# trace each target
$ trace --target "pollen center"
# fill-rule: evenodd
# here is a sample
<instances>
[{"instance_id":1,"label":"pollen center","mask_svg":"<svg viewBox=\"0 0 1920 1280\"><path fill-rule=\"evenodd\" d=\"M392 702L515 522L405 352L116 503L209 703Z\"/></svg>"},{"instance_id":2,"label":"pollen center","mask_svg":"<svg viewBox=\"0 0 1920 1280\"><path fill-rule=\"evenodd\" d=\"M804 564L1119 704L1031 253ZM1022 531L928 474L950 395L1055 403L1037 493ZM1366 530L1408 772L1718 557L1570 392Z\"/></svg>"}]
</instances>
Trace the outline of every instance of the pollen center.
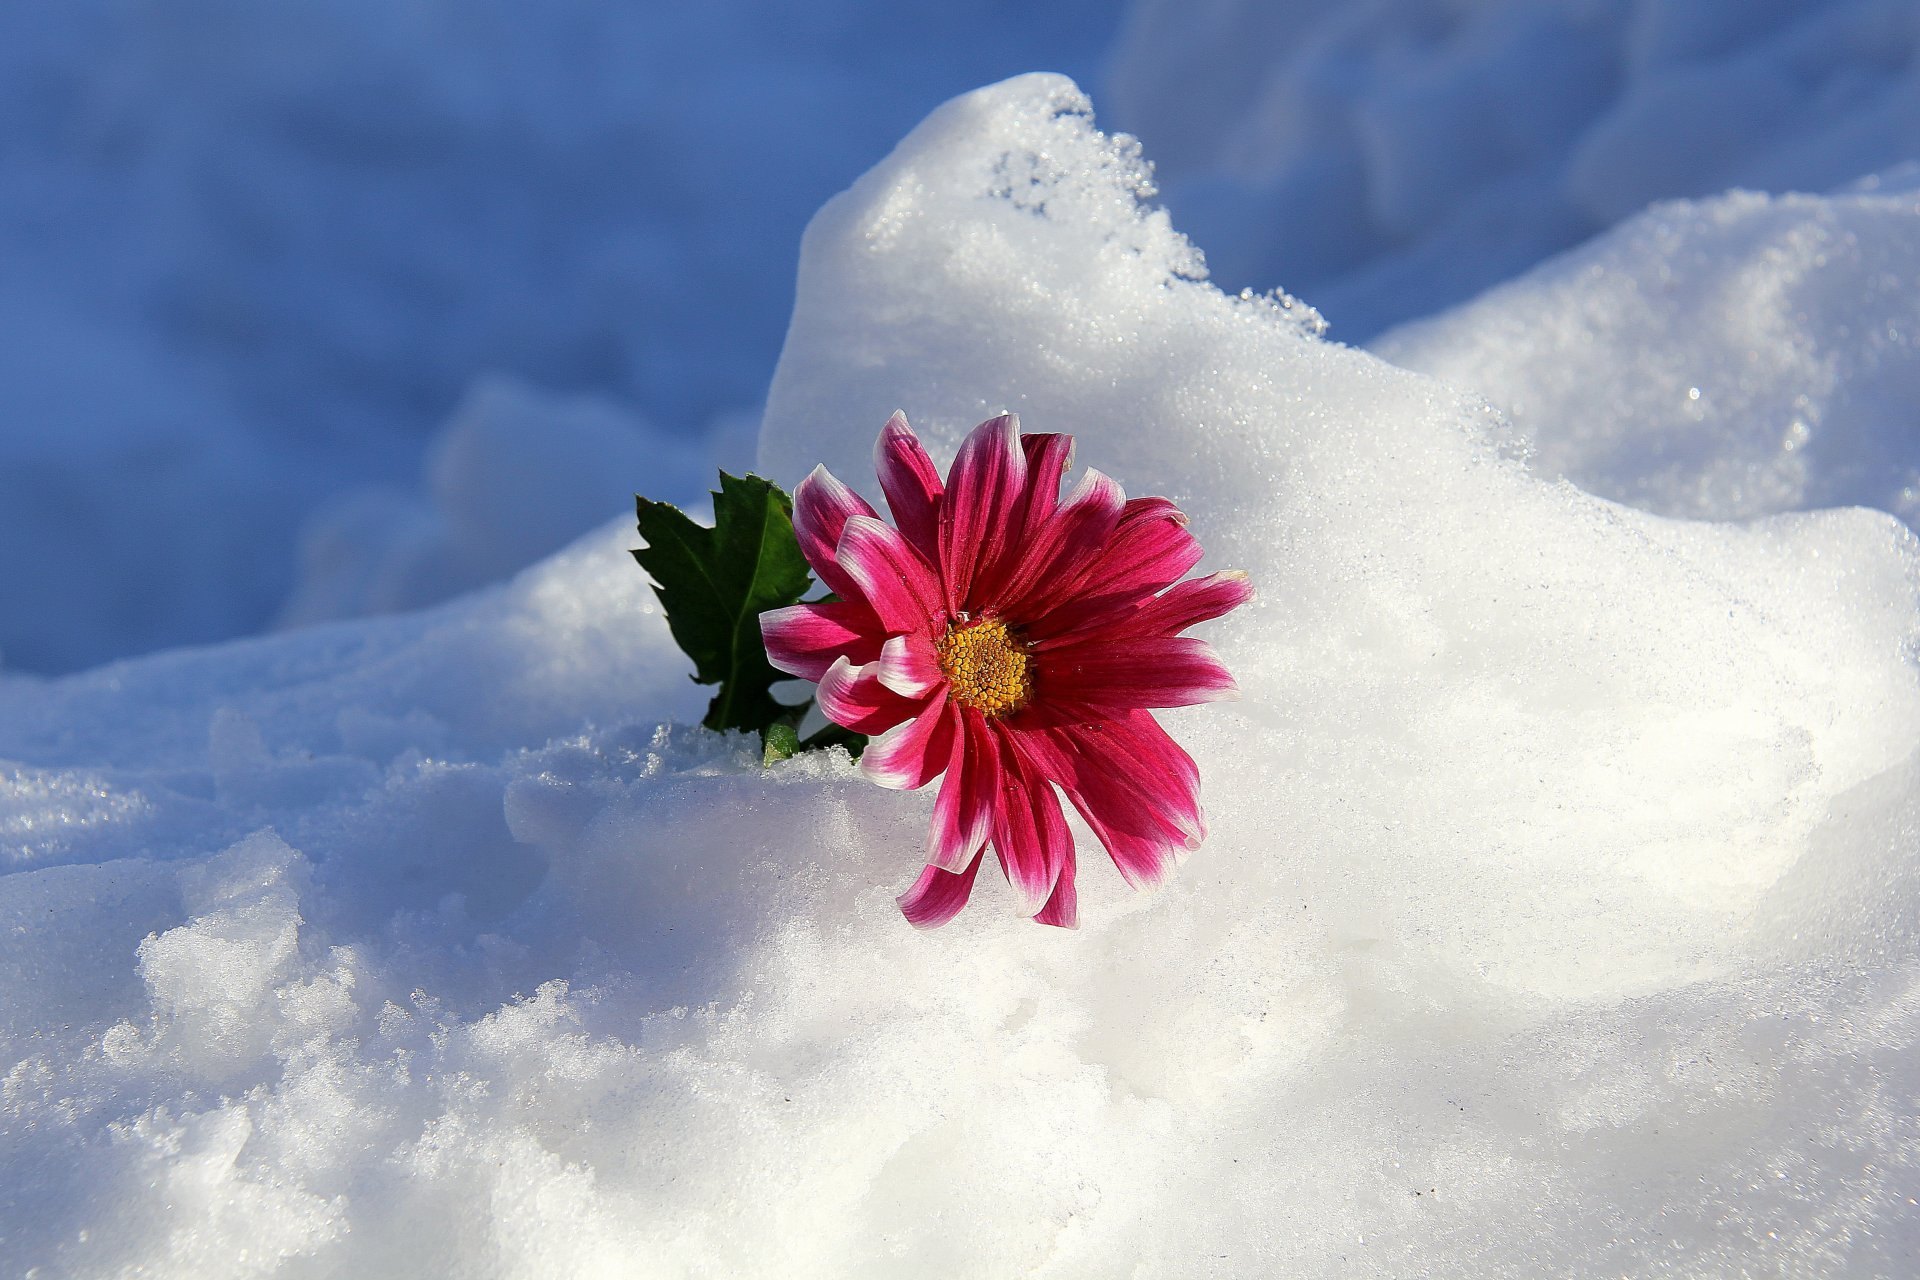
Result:
<instances>
[{"instance_id":1,"label":"pollen center","mask_svg":"<svg viewBox=\"0 0 1920 1280\"><path fill-rule=\"evenodd\" d=\"M941 668L948 681L950 696L961 704L978 710L990 718L1014 712L1026 704L1032 693L1031 657L1026 647L1001 620L988 619L976 623L952 625L936 646Z\"/></svg>"}]
</instances>

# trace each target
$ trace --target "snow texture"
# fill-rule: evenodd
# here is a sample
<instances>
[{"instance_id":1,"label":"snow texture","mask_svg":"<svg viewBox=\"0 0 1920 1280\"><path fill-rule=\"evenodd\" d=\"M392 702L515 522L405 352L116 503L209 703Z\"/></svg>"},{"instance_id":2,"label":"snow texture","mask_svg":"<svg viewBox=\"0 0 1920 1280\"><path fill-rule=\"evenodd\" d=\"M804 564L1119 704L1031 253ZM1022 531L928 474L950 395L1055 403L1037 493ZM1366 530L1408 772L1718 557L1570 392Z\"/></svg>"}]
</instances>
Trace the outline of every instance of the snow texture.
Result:
<instances>
[{"instance_id":1,"label":"snow texture","mask_svg":"<svg viewBox=\"0 0 1920 1280\"><path fill-rule=\"evenodd\" d=\"M1920 192L1896 180L1874 179L1861 191L1833 198L1732 193L1713 200L1659 205L1602 238L1446 314L1387 333L1372 348L1387 359L1484 392L1526 436L1538 473L1566 477L1591 492L1664 513L1724 520L1812 507L1870 504L1914 521L1920 509L1920 224Z\"/></svg>"},{"instance_id":2,"label":"snow texture","mask_svg":"<svg viewBox=\"0 0 1920 1280\"><path fill-rule=\"evenodd\" d=\"M1918 1250L1920 686L1920 548L1898 518L1858 508L1714 524L1625 507L1522 465L1523 442L1579 439L1546 403L1512 428L1480 396L1325 340L1304 304L1218 292L1149 190L1137 145L1099 132L1070 81L1030 75L949 102L812 222L758 456L785 483L820 461L871 494L868 452L886 414L904 407L939 456L993 409L1078 437L1081 461L1184 506L1216 566L1248 569L1260 598L1208 630L1246 696L1165 717L1201 765L1213 836L1163 892L1130 895L1083 832L1083 928L1068 934L1018 920L1004 885L939 934L915 934L891 902L916 872L932 797L872 787L837 753L760 768L746 742L688 729L702 702L612 524L501 585L429 611L154 657L59 680L0 677L0 1272L57 1276L857 1276L1907 1274ZM1608 270L1552 272L1420 349L1469 363L1473 328L1631 294L1677 238L1699 251L1670 280L1681 313L1799 288L1806 260L1759 247L1801 225L1846 227L1862 261L1908 270L1904 206L1852 196L1690 205L1601 244ZM1874 366L1837 357L1853 315L1813 286L1793 325L1755 315L1753 373L1702 337L1731 394L1768 406L1779 366L1814 360L1825 423L1868 412ZM1670 460L1623 437L1576 455L1625 492L1674 493ZM1600 335L1594 378L1634 379L1642 334ZM1731 427L1705 433L1741 466L1769 461ZM1555 384L1515 366L1501 388ZM1536 360L1562 360L1546 324Z\"/></svg>"}]
</instances>

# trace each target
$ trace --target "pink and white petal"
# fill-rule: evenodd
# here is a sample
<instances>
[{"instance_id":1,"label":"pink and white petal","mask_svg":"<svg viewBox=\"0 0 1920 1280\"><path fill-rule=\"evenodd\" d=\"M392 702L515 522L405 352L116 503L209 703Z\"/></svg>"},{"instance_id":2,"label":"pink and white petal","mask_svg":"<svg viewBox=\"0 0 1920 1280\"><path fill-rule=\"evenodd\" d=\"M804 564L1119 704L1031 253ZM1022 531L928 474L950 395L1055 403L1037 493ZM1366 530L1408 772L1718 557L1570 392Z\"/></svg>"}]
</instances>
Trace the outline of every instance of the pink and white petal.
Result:
<instances>
[{"instance_id":1,"label":"pink and white petal","mask_svg":"<svg viewBox=\"0 0 1920 1280\"><path fill-rule=\"evenodd\" d=\"M948 767L957 737L958 712L941 691L923 704L915 716L870 741L862 753L859 764L863 774L876 783L892 789L913 790L925 785Z\"/></svg>"},{"instance_id":2,"label":"pink and white petal","mask_svg":"<svg viewBox=\"0 0 1920 1280\"><path fill-rule=\"evenodd\" d=\"M834 557L846 520L855 516L875 517L876 513L862 497L835 477L822 465L815 468L795 489L793 519L795 532L804 556L817 574L836 594L846 597L853 594Z\"/></svg>"},{"instance_id":3,"label":"pink and white petal","mask_svg":"<svg viewBox=\"0 0 1920 1280\"><path fill-rule=\"evenodd\" d=\"M872 669L877 679L888 688L903 697L921 699L945 680L936 648L924 632L917 631L903 635L891 637L883 644Z\"/></svg>"},{"instance_id":4,"label":"pink and white petal","mask_svg":"<svg viewBox=\"0 0 1920 1280\"><path fill-rule=\"evenodd\" d=\"M1061 484L1072 463L1075 437L1060 433L1023 433L1019 439L1028 464L1028 486L1033 498L1032 506L1038 508L1041 515L1049 513L1058 505Z\"/></svg>"},{"instance_id":5,"label":"pink and white petal","mask_svg":"<svg viewBox=\"0 0 1920 1280\"><path fill-rule=\"evenodd\" d=\"M1146 890L1159 887L1169 879L1179 864L1183 848L1182 844L1161 836L1141 836L1114 829L1080 798L1076 798L1076 806L1128 885L1135 890Z\"/></svg>"},{"instance_id":6,"label":"pink and white petal","mask_svg":"<svg viewBox=\"0 0 1920 1280\"><path fill-rule=\"evenodd\" d=\"M1183 835L1182 845L1197 844L1207 834L1198 796L1200 777L1197 765L1148 712L1137 711L1116 719L1081 725L1062 731L1080 756L1091 761L1126 761L1126 792L1152 810L1156 823L1166 824Z\"/></svg>"},{"instance_id":7,"label":"pink and white petal","mask_svg":"<svg viewBox=\"0 0 1920 1280\"><path fill-rule=\"evenodd\" d=\"M959 731L955 733L949 762L934 808L929 837L929 863L947 870L958 871L981 849L993 833L997 805L1001 799L999 748L981 713L964 708L959 711Z\"/></svg>"},{"instance_id":8,"label":"pink and white petal","mask_svg":"<svg viewBox=\"0 0 1920 1280\"><path fill-rule=\"evenodd\" d=\"M1198 774L1190 759L1144 711L1119 721L1025 734L1020 739L1041 771L1061 785L1129 883L1138 888L1159 883L1205 835L1197 798Z\"/></svg>"},{"instance_id":9,"label":"pink and white petal","mask_svg":"<svg viewBox=\"0 0 1920 1280\"><path fill-rule=\"evenodd\" d=\"M1062 484L1066 471L1070 468L1073 454L1073 436L1054 433L1031 433L1020 436L1021 447L1026 456L1028 476L1022 538L1022 544L1034 538L1060 505Z\"/></svg>"},{"instance_id":10,"label":"pink and white petal","mask_svg":"<svg viewBox=\"0 0 1920 1280\"><path fill-rule=\"evenodd\" d=\"M820 678L816 692L816 702L824 716L835 723L861 734L879 735L918 715L923 705L922 701L903 697L887 687L874 674L872 666L856 667L842 656Z\"/></svg>"},{"instance_id":11,"label":"pink and white petal","mask_svg":"<svg viewBox=\"0 0 1920 1280\"><path fill-rule=\"evenodd\" d=\"M977 426L964 441L949 472L947 490L940 509L940 569L945 588L944 602L949 613L972 612L987 602L976 599L976 585L986 587L1020 532L1020 516L1027 489L1027 459L1020 443L1017 417L1006 413Z\"/></svg>"},{"instance_id":12,"label":"pink and white petal","mask_svg":"<svg viewBox=\"0 0 1920 1280\"><path fill-rule=\"evenodd\" d=\"M810 680L819 680L837 657L846 656L857 666L877 659L885 636L878 619L865 604L856 600L806 603L767 611L760 615L760 627L769 662L777 669Z\"/></svg>"},{"instance_id":13,"label":"pink and white petal","mask_svg":"<svg viewBox=\"0 0 1920 1280\"><path fill-rule=\"evenodd\" d=\"M1155 592L1185 576L1201 559L1204 551L1188 529L1190 519L1166 498L1150 497L1128 501L1115 528L1114 537L1094 568L1089 584L1103 591L1150 585Z\"/></svg>"},{"instance_id":14,"label":"pink and white petal","mask_svg":"<svg viewBox=\"0 0 1920 1280\"><path fill-rule=\"evenodd\" d=\"M1150 598L1115 624L1115 630L1106 633L1105 640L1111 644L1123 636L1146 635L1172 636L1191 626L1220 617L1250 601L1254 594L1253 585L1245 571L1230 570L1176 583L1161 594Z\"/></svg>"},{"instance_id":15,"label":"pink and white petal","mask_svg":"<svg viewBox=\"0 0 1920 1280\"><path fill-rule=\"evenodd\" d=\"M1137 636L1118 644L1105 643L1098 633L1073 644L1047 650L1037 665L1036 685L1045 701L1054 704L1056 715L1062 708L1085 707L1108 713L1119 710L1178 707L1238 697L1238 686L1208 643L1195 637Z\"/></svg>"},{"instance_id":16,"label":"pink and white petal","mask_svg":"<svg viewBox=\"0 0 1920 1280\"><path fill-rule=\"evenodd\" d=\"M896 899L904 916L915 928L924 930L937 928L951 921L968 902L982 857L977 853L963 872L953 872L931 865L924 867L914 886Z\"/></svg>"},{"instance_id":17,"label":"pink and white petal","mask_svg":"<svg viewBox=\"0 0 1920 1280\"><path fill-rule=\"evenodd\" d=\"M883 493L902 537L932 565L939 565L939 514L944 487L938 471L901 412L896 411L880 432L875 448L875 467Z\"/></svg>"},{"instance_id":18,"label":"pink and white petal","mask_svg":"<svg viewBox=\"0 0 1920 1280\"><path fill-rule=\"evenodd\" d=\"M834 559L850 583L851 593L866 601L888 633L920 632L931 636L941 615L939 585L930 566L908 545L898 532L875 517L855 516L845 520Z\"/></svg>"},{"instance_id":19,"label":"pink and white petal","mask_svg":"<svg viewBox=\"0 0 1920 1280\"><path fill-rule=\"evenodd\" d=\"M998 591L1001 612L1021 620L1038 615L1044 602L1057 596L1062 585L1078 578L1112 536L1126 502L1123 488L1109 477L1090 467L1040 531L1020 548L1019 558Z\"/></svg>"},{"instance_id":20,"label":"pink and white petal","mask_svg":"<svg viewBox=\"0 0 1920 1280\"><path fill-rule=\"evenodd\" d=\"M1054 889L1043 908L1034 918L1037 923L1070 929L1078 928L1077 897L1075 882L1076 869L1073 859L1069 858L1062 868Z\"/></svg>"},{"instance_id":21,"label":"pink and white petal","mask_svg":"<svg viewBox=\"0 0 1920 1280\"><path fill-rule=\"evenodd\" d=\"M1114 803L1115 795L1109 790L1091 794L1067 787L1068 797L1129 885L1137 890L1157 887L1169 877L1190 845L1186 838L1149 823L1142 831L1129 830L1112 820L1116 813L1130 819L1138 815Z\"/></svg>"},{"instance_id":22,"label":"pink and white petal","mask_svg":"<svg viewBox=\"0 0 1920 1280\"><path fill-rule=\"evenodd\" d=\"M1138 636L1170 636L1198 623L1217 618L1248 602L1254 595L1252 584L1243 571L1224 571L1201 578L1176 583L1162 594L1137 601L1116 601L1086 596L1055 609L1032 627L1029 636L1036 650L1044 651L1096 638L1106 644L1125 643Z\"/></svg>"},{"instance_id":23,"label":"pink and white petal","mask_svg":"<svg viewBox=\"0 0 1920 1280\"><path fill-rule=\"evenodd\" d=\"M1050 783L1023 759L1011 734L996 733L1001 749L1000 802L996 811L993 841L1007 880L1021 900L1021 915L1035 916L1051 897L1063 864L1071 859L1071 843L1059 802Z\"/></svg>"},{"instance_id":24,"label":"pink and white petal","mask_svg":"<svg viewBox=\"0 0 1920 1280\"><path fill-rule=\"evenodd\" d=\"M1129 500L1109 536L1093 553L1049 576L1052 588L1029 612L1027 634L1031 640L1042 640L1113 617L1121 616L1184 576L1203 556L1199 543L1187 530L1187 517L1163 497Z\"/></svg>"}]
</instances>

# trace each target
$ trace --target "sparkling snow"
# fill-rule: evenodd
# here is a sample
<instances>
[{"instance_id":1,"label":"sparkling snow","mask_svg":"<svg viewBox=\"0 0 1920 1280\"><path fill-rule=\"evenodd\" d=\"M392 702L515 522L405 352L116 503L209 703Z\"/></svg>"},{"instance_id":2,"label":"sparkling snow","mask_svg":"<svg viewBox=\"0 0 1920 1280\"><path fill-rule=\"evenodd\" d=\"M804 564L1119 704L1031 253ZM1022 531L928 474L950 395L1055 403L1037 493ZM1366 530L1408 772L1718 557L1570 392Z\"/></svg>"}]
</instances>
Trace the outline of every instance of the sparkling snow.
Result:
<instances>
[{"instance_id":1,"label":"sparkling snow","mask_svg":"<svg viewBox=\"0 0 1920 1280\"><path fill-rule=\"evenodd\" d=\"M425 610L159 654L58 679L0 676L0 1273L51 1276L1907 1275L1920 1257L1920 548L1909 528L1917 201L1898 173L1835 195L1689 194L1466 304L1351 349L1322 337L1315 296L1223 293L1150 188L1139 145L1102 133L1070 80L1037 74L952 100L812 220L757 448L762 471L789 484L820 460L870 495L872 437L902 407L941 458L990 410L1079 436L1079 461L1184 506L1215 567L1249 570L1260 597L1205 631L1243 683L1243 700L1165 716L1199 761L1212 835L1165 890L1132 895L1083 834L1082 928L1037 929L986 876L970 912L934 935L911 931L891 901L915 874L932 796L881 791L834 753L761 768L749 742L691 729L703 705L614 521L504 581ZM405 607L499 576L564 536L543 512L594 492L639 420L630 410L495 381L460 406L412 483L318 509L289 621ZM1681 40L1685 5L1564 5L1642 52ZM1763 61L1806 6L1772 3L1685 38ZM526 462L529 419L559 423L549 469ZM1198 5L1199 33L1250 9Z\"/></svg>"}]
</instances>

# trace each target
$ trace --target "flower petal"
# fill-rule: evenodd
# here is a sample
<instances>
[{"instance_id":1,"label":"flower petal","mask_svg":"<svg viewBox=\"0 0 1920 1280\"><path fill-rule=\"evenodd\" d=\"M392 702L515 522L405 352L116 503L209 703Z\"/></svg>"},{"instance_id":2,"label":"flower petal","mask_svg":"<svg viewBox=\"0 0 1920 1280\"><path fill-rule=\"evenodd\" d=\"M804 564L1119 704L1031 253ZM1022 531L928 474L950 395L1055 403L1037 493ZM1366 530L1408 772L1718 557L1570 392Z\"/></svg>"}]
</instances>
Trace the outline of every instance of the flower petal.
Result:
<instances>
[{"instance_id":1,"label":"flower petal","mask_svg":"<svg viewBox=\"0 0 1920 1280\"><path fill-rule=\"evenodd\" d=\"M1163 593L1146 601L1135 614L1125 620L1126 628L1146 634L1173 635L1191 626L1220 617L1250 601L1254 595L1253 585L1245 571L1228 570L1174 584Z\"/></svg>"},{"instance_id":2,"label":"flower petal","mask_svg":"<svg viewBox=\"0 0 1920 1280\"><path fill-rule=\"evenodd\" d=\"M1020 741L1041 771L1061 785L1129 883L1138 888L1159 883L1206 835L1198 800L1198 770L1188 756L1146 712L1140 712L1110 721L1023 734ZM1115 769L1114 761L1126 761L1126 770Z\"/></svg>"},{"instance_id":3,"label":"flower petal","mask_svg":"<svg viewBox=\"0 0 1920 1280\"><path fill-rule=\"evenodd\" d=\"M923 703L899 695L882 683L871 666L857 667L841 656L820 678L815 699L822 713L833 722L861 734L874 735L884 733L919 713Z\"/></svg>"},{"instance_id":4,"label":"flower petal","mask_svg":"<svg viewBox=\"0 0 1920 1280\"><path fill-rule=\"evenodd\" d=\"M1056 723L1071 719L1076 707L1105 712L1150 708L1169 708L1235 698L1239 687L1206 641L1184 636L1133 636L1118 644L1108 642L1103 633L1084 634L1077 643L1047 650L1037 657L1035 685L1040 694L1030 708L1040 719Z\"/></svg>"},{"instance_id":5,"label":"flower petal","mask_svg":"<svg viewBox=\"0 0 1920 1280\"><path fill-rule=\"evenodd\" d=\"M1097 806L1082 796L1072 796L1075 806L1108 853L1111 860L1132 889L1145 890L1160 886L1173 874L1186 848L1181 842L1162 835L1141 835L1120 830L1105 820Z\"/></svg>"},{"instance_id":6,"label":"flower petal","mask_svg":"<svg viewBox=\"0 0 1920 1280\"><path fill-rule=\"evenodd\" d=\"M817 682L836 658L844 655L858 666L878 658L884 633L876 616L863 602L849 601L805 603L767 611L760 615L760 626L769 661L776 669Z\"/></svg>"},{"instance_id":7,"label":"flower petal","mask_svg":"<svg viewBox=\"0 0 1920 1280\"><path fill-rule=\"evenodd\" d=\"M1054 433L1026 433L1019 438L1027 462L1028 480L1027 529L1032 530L1051 515L1060 503L1060 487L1066 471L1070 468L1073 455L1073 436Z\"/></svg>"},{"instance_id":8,"label":"flower petal","mask_svg":"<svg viewBox=\"0 0 1920 1280\"><path fill-rule=\"evenodd\" d=\"M1202 559L1203 549L1188 530L1189 518L1170 501L1156 496L1129 500L1115 527L1113 538L1089 573L1087 583L1104 591L1123 591L1145 586L1157 592L1186 575Z\"/></svg>"},{"instance_id":9,"label":"flower petal","mask_svg":"<svg viewBox=\"0 0 1920 1280\"><path fill-rule=\"evenodd\" d=\"M948 767L956 736L957 709L951 706L943 691L926 702L913 719L904 722L869 742L861 755L860 769L872 781L892 789L916 789L926 784Z\"/></svg>"},{"instance_id":10,"label":"flower petal","mask_svg":"<svg viewBox=\"0 0 1920 1280\"><path fill-rule=\"evenodd\" d=\"M1095 638L1106 644L1117 644L1138 636L1171 636L1190 626L1221 616L1252 599L1255 590L1243 571L1224 571L1203 577L1176 583L1163 593L1138 602L1086 597L1059 607L1035 627L1034 649L1043 651Z\"/></svg>"},{"instance_id":11,"label":"flower petal","mask_svg":"<svg viewBox=\"0 0 1920 1280\"><path fill-rule=\"evenodd\" d=\"M818 576L839 596L848 597L853 593L834 557L846 520L855 516L875 517L876 513L864 499L822 467L818 466L794 490L793 524L803 554Z\"/></svg>"},{"instance_id":12,"label":"flower petal","mask_svg":"<svg viewBox=\"0 0 1920 1280\"><path fill-rule=\"evenodd\" d=\"M1037 923L1071 929L1078 928L1077 897L1075 885L1075 863L1070 857L1063 866L1053 892L1042 909L1034 918Z\"/></svg>"},{"instance_id":13,"label":"flower petal","mask_svg":"<svg viewBox=\"0 0 1920 1280\"><path fill-rule=\"evenodd\" d=\"M1038 613L1045 601L1056 596L1064 582L1078 579L1112 537L1126 502L1123 489L1109 477L1089 467L1069 495L1022 549L1017 563L999 589L1000 609L1010 617L1023 620Z\"/></svg>"},{"instance_id":14,"label":"flower petal","mask_svg":"<svg viewBox=\"0 0 1920 1280\"><path fill-rule=\"evenodd\" d=\"M903 914L910 924L919 929L932 929L942 926L955 917L968 901L981 860L977 853L964 871L956 873L931 865L925 866L914 885L897 899Z\"/></svg>"},{"instance_id":15,"label":"flower petal","mask_svg":"<svg viewBox=\"0 0 1920 1280\"><path fill-rule=\"evenodd\" d=\"M1064 731L1082 757L1093 761L1123 759L1128 762L1127 794L1147 803L1159 821L1171 824L1183 837L1183 849L1204 839L1206 831L1198 800L1199 770L1189 754L1147 712L1135 712L1118 719L1083 725Z\"/></svg>"},{"instance_id":16,"label":"flower petal","mask_svg":"<svg viewBox=\"0 0 1920 1280\"><path fill-rule=\"evenodd\" d=\"M1088 554L1048 574L1049 590L1030 607L1025 633L1036 642L1087 624L1092 619L1123 614L1183 577L1203 557L1200 545L1187 530L1188 518L1167 499L1153 497L1128 500L1108 536Z\"/></svg>"},{"instance_id":17,"label":"flower petal","mask_svg":"<svg viewBox=\"0 0 1920 1280\"><path fill-rule=\"evenodd\" d=\"M948 766L934 808L929 841L929 863L955 872L967 864L991 836L1000 795L1000 769L998 745L982 714L970 709L958 710L960 731L954 734Z\"/></svg>"},{"instance_id":18,"label":"flower petal","mask_svg":"<svg viewBox=\"0 0 1920 1280\"><path fill-rule=\"evenodd\" d=\"M896 411L880 432L875 448L875 467L883 493L902 537L932 565L940 564L938 516L944 490L940 475L901 411Z\"/></svg>"},{"instance_id":19,"label":"flower petal","mask_svg":"<svg viewBox=\"0 0 1920 1280\"><path fill-rule=\"evenodd\" d=\"M894 529L872 516L855 516L845 519L834 558L848 581L848 593L865 600L888 633L923 632L931 636L940 613L940 588L931 569Z\"/></svg>"},{"instance_id":20,"label":"flower petal","mask_svg":"<svg viewBox=\"0 0 1920 1280\"><path fill-rule=\"evenodd\" d=\"M1072 863L1073 843L1057 796L1047 778L1024 759L1012 733L997 733L1001 748L1001 800L996 814L993 840L1003 871L1022 903L1021 915L1033 916L1042 910L1052 895L1063 868Z\"/></svg>"},{"instance_id":21,"label":"flower petal","mask_svg":"<svg viewBox=\"0 0 1920 1280\"><path fill-rule=\"evenodd\" d=\"M945 588L944 602L949 613L972 612L986 603L977 598L976 583L986 587L1016 541L1027 485L1027 459L1020 443L1017 417L1005 413L976 427L962 444L950 472L939 519L940 566Z\"/></svg>"},{"instance_id":22,"label":"flower petal","mask_svg":"<svg viewBox=\"0 0 1920 1280\"><path fill-rule=\"evenodd\" d=\"M875 675L887 688L904 697L917 699L922 698L945 680L936 649L923 631L889 638L882 646L873 668Z\"/></svg>"}]
</instances>

